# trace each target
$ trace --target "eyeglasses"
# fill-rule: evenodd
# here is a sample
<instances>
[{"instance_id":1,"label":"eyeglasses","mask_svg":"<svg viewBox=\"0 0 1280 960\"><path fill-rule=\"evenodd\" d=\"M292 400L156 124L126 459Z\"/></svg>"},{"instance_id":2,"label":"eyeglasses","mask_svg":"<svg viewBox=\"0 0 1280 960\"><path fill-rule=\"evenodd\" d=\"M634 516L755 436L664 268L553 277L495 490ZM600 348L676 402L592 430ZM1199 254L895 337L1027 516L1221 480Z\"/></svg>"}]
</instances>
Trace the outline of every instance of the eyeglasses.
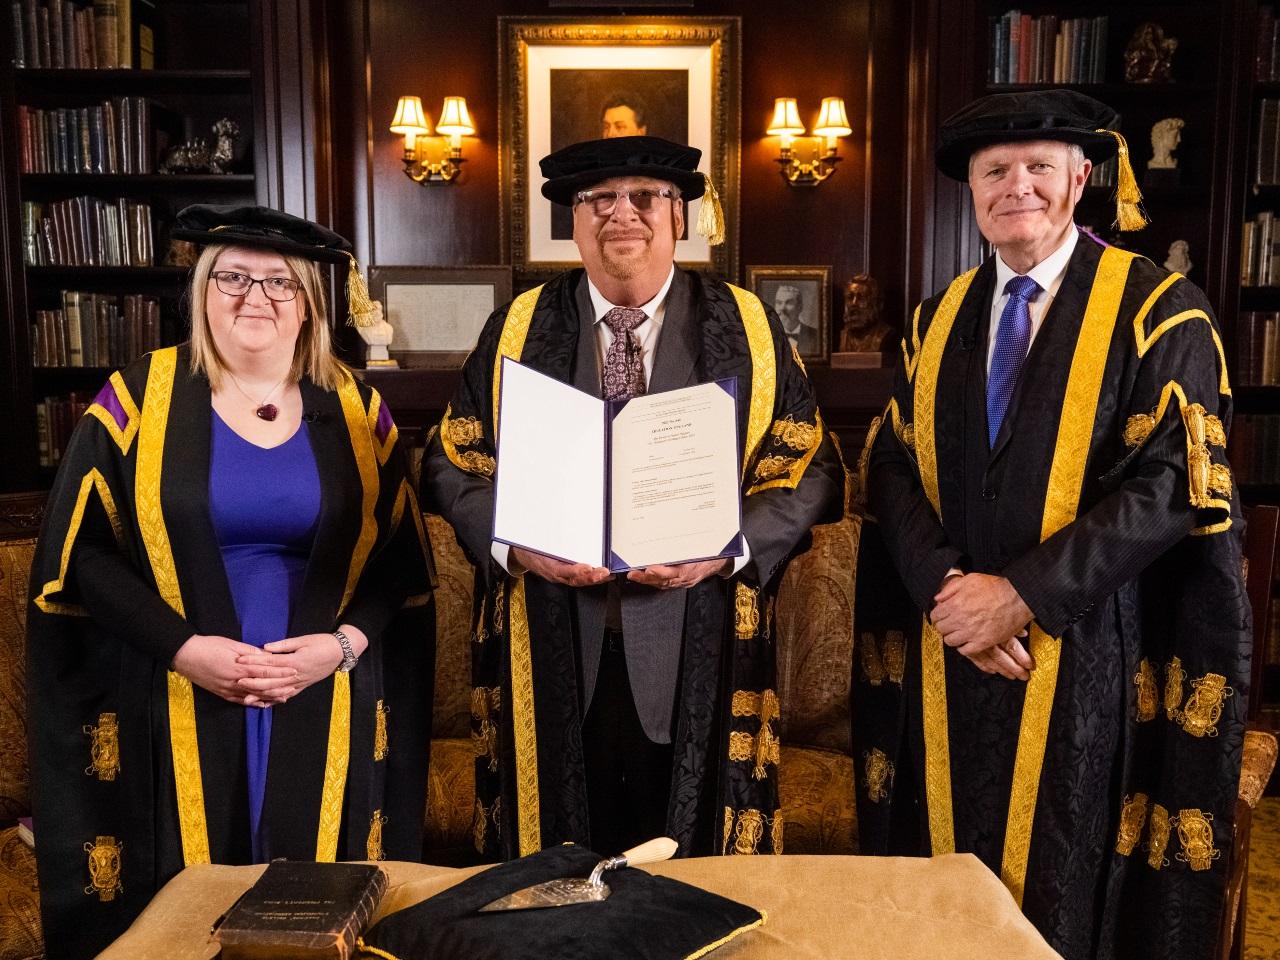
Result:
<instances>
[{"instance_id":1,"label":"eyeglasses","mask_svg":"<svg viewBox=\"0 0 1280 960\"><path fill-rule=\"evenodd\" d=\"M297 279L278 277L269 277L258 279L237 272L221 271L211 274L219 290L226 295L236 297L246 297L254 284L260 284L266 297L277 302L287 302L293 300L301 284Z\"/></svg>"},{"instance_id":2,"label":"eyeglasses","mask_svg":"<svg viewBox=\"0 0 1280 960\"><path fill-rule=\"evenodd\" d=\"M581 191L575 194L575 203L590 205L593 213L600 217L609 216L615 209L621 196L626 196L633 210L642 213L650 211L657 199L662 198L675 200L680 198L680 190L673 188L640 188L630 191L598 190Z\"/></svg>"}]
</instances>

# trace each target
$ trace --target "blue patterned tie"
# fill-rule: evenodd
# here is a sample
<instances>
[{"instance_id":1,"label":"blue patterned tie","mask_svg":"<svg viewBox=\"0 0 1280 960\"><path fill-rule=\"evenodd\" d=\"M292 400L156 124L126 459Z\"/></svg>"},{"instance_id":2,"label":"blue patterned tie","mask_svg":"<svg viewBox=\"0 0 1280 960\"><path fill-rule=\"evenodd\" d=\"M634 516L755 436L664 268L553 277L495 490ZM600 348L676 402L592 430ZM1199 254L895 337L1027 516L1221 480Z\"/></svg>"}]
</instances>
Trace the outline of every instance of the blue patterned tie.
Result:
<instances>
[{"instance_id":1,"label":"blue patterned tie","mask_svg":"<svg viewBox=\"0 0 1280 960\"><path fill-rule=\"evenodd\" d=\"M1005 292L1010 295L1000 317L987 385L987 413L989 445L994 446L1028 350L1031 334L1029 303L1041 290L1036 281L1027 276L1015 276L1006 283Z\"/></svg>"}]
</instances>

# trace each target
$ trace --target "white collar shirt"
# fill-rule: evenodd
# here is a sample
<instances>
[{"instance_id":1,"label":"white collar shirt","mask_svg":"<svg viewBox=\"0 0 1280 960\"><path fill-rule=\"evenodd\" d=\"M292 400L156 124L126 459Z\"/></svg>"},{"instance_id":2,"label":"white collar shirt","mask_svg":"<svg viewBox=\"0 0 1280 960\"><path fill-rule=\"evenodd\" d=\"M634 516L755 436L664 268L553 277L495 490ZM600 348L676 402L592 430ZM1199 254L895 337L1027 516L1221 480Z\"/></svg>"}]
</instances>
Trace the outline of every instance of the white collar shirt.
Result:
<instances>
[{"instance_id":1,"label":"white collar shirt","mask_svg":"<svg viewBox=\"0 0 1280 960\"><path fill-rule=\"evenodd\" d=\"M666 302L674 277L674 263L665 281L654 298L639 307L649 318L634 328L633 332L639 343L646 385L651 381L655 355L665 315ZM606 313L617 306L606 299L588 276L589 293L594 314L597 337L597 357L599 369L603 371L603 361L614 338L612 330L602 320Z\"/></svg>"},{"instance_id":2,"label":"white collar shirt","mask_svg":"<svg viewBox=\"0 0 1280 960\"><path fill-rule=\"evenodd\" d=\"M1079 240L1079 231L1073 228L1059 247L1027 273L1042 289L1030 303L1031 335L1027 345L1029 350L1059 290L1072 254ZM989 374L994 353L1000 318L1010 297L1005 291L1007 283L1017 275L996 252L996 281L989 326L986 368Z\"/></svg>"}]
</instances>

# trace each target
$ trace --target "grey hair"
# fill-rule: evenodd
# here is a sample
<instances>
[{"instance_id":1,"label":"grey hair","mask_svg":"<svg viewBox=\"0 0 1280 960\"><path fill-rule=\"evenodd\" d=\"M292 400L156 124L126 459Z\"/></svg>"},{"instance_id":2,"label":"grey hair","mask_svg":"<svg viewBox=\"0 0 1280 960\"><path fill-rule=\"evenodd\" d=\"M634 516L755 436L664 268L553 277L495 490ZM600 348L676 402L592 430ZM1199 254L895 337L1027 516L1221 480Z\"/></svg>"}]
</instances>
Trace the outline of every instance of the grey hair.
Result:
<instances>
[{"instance_id":1,"label":"grey hair","mask_svg":"<svg viewBox=\"0 0 1280 960\"><path fill-rule=\"evenodd\" d=\"M1086 158L1083 149L1079 144L1073 143L1063 143L1067 150L1071 171L1075 172L1082 166ZM975 158L979 151L975 150L969 157L968 166L968 173L972 176L972 169Z\"/></svg>"}]
</instances>

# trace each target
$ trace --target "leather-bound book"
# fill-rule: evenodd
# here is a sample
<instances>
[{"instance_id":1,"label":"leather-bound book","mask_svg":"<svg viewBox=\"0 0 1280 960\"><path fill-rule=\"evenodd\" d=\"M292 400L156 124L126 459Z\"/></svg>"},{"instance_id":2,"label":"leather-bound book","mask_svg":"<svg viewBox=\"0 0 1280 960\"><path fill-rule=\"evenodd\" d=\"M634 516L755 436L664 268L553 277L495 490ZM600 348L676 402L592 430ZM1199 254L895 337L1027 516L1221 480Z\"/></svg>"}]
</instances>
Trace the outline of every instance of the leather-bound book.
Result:
<instances>
[{"instance_id":1,"label":"leather-bound book","mask_svg":"<svg viewBox=\"0 0 1280 960\"><path fill-rule=\"evenodd\" d=\"M212 937L221 943L221 960L282 960L287 957L302 960L346 960L353 955L357 937L363 932L385 891L388 877L380 868L371 865L293 861L273 861L256 883L235 903L215 927Z\"/></svg>"}]
</instances>

